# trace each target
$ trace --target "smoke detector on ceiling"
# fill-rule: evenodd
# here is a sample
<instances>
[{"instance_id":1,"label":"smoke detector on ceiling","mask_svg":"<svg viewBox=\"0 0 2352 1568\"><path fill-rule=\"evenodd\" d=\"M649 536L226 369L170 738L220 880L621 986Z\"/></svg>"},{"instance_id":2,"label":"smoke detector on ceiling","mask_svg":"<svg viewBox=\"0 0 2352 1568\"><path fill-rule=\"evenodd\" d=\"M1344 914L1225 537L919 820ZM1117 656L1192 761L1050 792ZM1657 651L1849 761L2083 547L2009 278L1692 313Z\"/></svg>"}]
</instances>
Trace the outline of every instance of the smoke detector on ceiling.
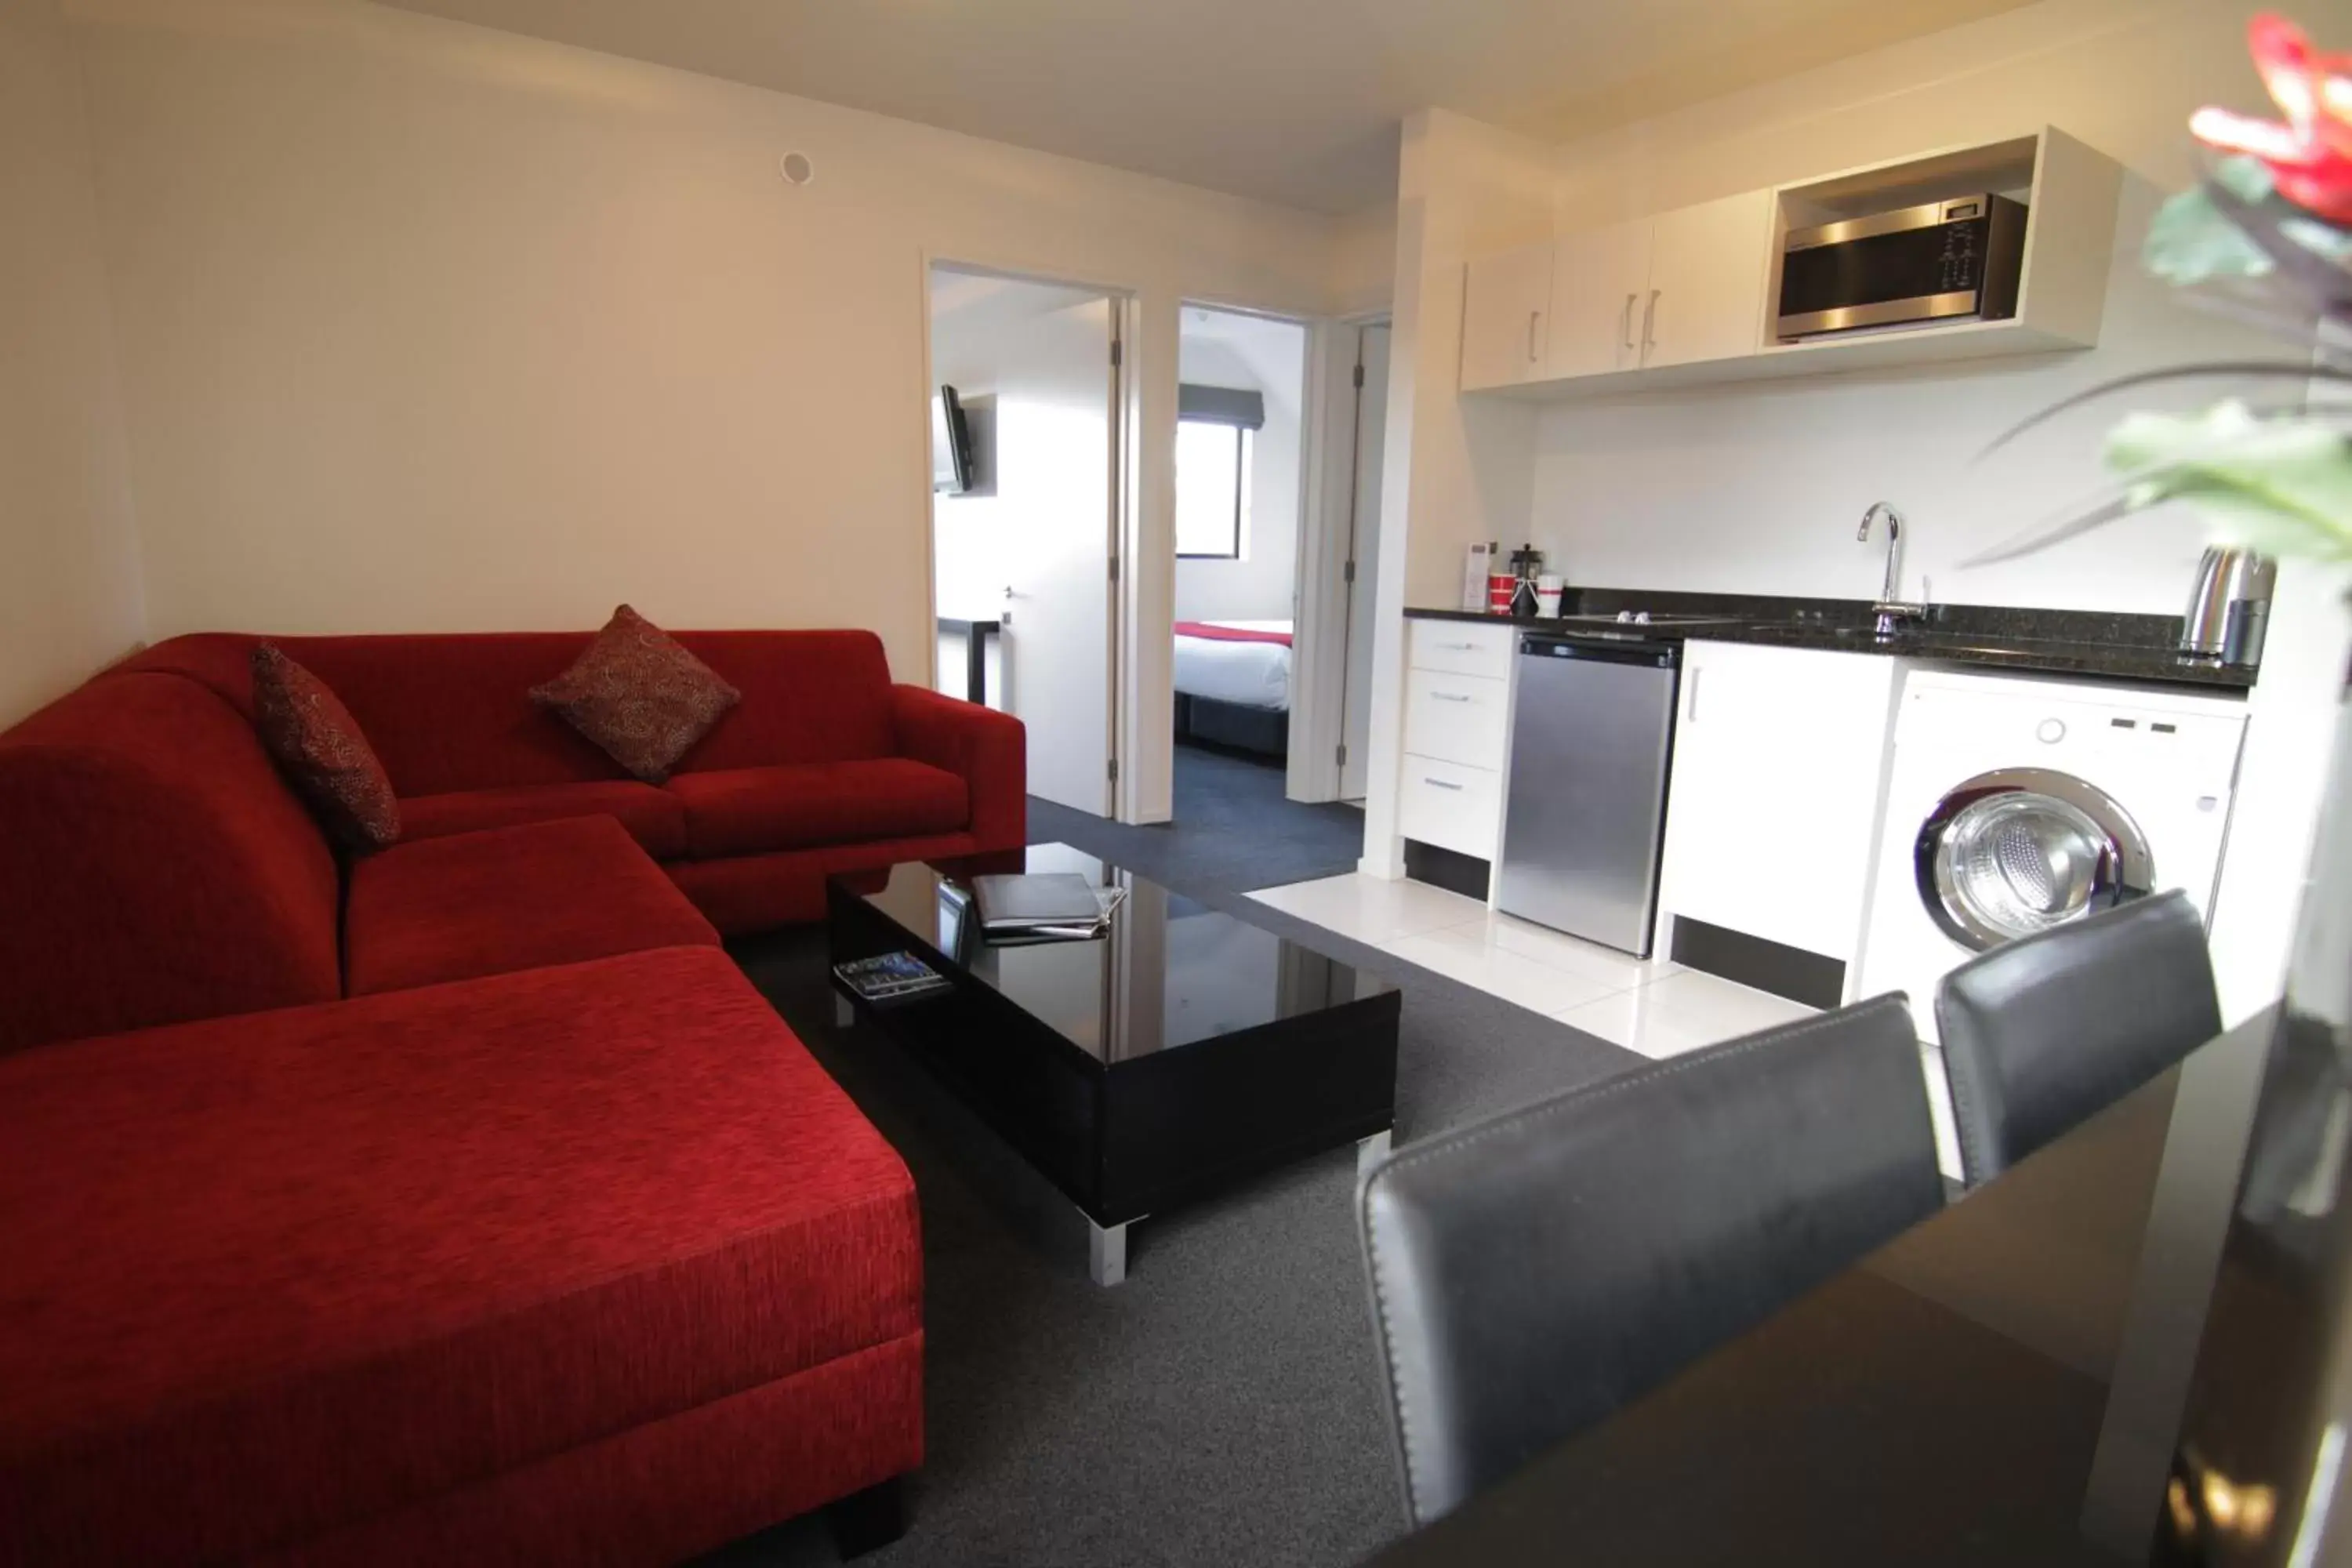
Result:
<instances>
[{"instance_id":1,"label":"smoke detector on ceiling","mask_svg":"<svg viewBox=\"0 0 2352 1568\"><path fill-rule=\"evenodd\" d=\"M814 178L814 163L807 155L799 152L787 152L780 158L780 166L782 176L788 184L797 186L805 186Z\"/></svg>"}]
</instances>

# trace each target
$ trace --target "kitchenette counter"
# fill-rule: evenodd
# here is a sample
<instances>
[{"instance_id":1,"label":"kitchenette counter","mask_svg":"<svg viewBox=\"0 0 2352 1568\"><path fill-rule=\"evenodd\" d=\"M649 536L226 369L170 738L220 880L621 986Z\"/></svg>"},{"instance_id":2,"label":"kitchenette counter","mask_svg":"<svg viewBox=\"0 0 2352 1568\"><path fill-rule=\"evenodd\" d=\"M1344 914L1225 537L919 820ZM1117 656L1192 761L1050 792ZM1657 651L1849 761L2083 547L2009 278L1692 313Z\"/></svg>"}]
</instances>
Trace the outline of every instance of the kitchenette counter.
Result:
<instances>
[{"instance_id":1,"label":"kitchenette counter","mask_svg":"<svg viewBox=\"0 0 2352 1568\"><path fill-rule=\"evenodd\" d=\"M2253 686L2258 670L2183 659L2173 649L2181 626L2179 617L1957 605L1933 606L1927 619L1906 626L1889 640L1875 637L1868 601L1572 588L1563 602L1563 617L1522 619L1446 608L1408 607L1407 617L1503 625L1534 634L1571 634L1597 629L1588 617L1639 609L1660 616L1721 617L1708 624L1676 626L1675 632L1687 638L1901 657L1955 665L2241 691Z\"/></svg>"}]
</instances>

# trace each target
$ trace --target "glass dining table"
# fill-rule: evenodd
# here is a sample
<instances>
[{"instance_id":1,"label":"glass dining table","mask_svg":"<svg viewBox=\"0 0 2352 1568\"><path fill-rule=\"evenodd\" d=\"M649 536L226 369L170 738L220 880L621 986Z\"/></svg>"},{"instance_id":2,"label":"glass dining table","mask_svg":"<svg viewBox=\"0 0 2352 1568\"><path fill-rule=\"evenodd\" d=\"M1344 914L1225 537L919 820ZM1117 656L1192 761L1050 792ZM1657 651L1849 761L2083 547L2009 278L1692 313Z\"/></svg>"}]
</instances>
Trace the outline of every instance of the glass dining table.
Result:
<instances>
[{"instance_id":1,"label":"glass dining table","mask_svg":"<svg viewBox=\"0 0 2352 1568\"><path fill-rule=\"evenodd\" d=\"M2197 1495L2184 1502L2181 1436L2196 1375L2214 1375L2211 1326L2258 1100L2300 1088L2294 1043L2273 1011L2249 1021L1599 1425L1560 1444L1499 1486L1373 1556L1374 1568L1489 1568L1573 1563L1675 1565L1759 1563L2053 1565L2209 1560L2151 1555L2172 1511L2205 1506L2211 1477L2192 1477Z\"/></svg>"}]
</instances>

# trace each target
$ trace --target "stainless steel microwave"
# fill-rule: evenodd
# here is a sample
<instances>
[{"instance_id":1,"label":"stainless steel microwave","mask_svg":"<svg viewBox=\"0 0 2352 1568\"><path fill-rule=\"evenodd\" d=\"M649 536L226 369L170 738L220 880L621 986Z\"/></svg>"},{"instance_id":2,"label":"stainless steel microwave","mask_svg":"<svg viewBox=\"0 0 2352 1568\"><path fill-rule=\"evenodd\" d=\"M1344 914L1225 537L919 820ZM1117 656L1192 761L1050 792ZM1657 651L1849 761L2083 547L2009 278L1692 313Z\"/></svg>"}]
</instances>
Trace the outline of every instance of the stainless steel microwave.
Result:
<instances>
[{"instance_id":1,"label":"stainless steel microwave","mask_svg":"<svg viewBox=\"0 0 2352 1568\"><path fill-rule=\"evenodd\" d=\"M2021 203L1988 192L1788 232L1784 242L1776 335L1785 340L1969 320L1998 320L2015 314L2028 209Z\"/></svg>"}]
</instances>

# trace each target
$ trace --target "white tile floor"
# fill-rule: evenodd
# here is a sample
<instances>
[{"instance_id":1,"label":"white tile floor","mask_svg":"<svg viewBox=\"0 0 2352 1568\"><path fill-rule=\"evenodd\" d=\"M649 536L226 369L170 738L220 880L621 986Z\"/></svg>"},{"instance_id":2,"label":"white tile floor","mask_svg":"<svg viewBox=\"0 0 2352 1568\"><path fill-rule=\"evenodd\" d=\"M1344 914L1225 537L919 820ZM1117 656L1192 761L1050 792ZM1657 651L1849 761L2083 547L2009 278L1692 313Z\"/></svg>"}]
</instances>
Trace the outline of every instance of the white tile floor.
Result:
<instances>
[{"instance_id":1,"label":"white tile floor","mask_svg":"<svg viewBox=\"0 0 2352 1568\"><path fill-rule=\"evenodd\" d=\"M1811 1008L1657 958L1645 961L1490 910L1479 901L1411 880L1390 881L1353 873L1258 891L1253 896L1276 908L1646 1056L1661 1058L1803 1016Z\"/></svg>"},{"instance_id":2,"label":"white tile floor","mask_svg":"<svg viewBox=\"0 0 2352 1568\"><path fill-rule=\"evenodd\" d=\"M1661 959L1643 960L1491 910L1479 901L1412 880L1390 881L1353 873L1257 891L1252 895L1269 905L1652 1058L1662 1059L1804 1016L1813 1008ZM1945 1173L1958 1179L1960 1166L1939 1050L1922 1044L1923 1073Z\"/></svg>"}]
</instances>

